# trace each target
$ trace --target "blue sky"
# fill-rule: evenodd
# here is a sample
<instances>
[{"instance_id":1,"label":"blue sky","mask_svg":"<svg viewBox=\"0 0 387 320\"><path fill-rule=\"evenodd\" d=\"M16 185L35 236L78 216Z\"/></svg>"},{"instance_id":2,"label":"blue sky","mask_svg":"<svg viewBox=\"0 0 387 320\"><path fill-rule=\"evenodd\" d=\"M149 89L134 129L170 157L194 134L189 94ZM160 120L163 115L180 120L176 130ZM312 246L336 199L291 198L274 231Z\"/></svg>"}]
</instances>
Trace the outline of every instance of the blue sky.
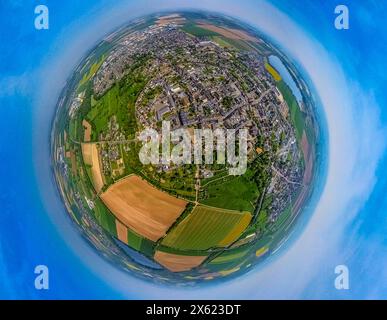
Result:
<instances>
[{"instance_id":1,"label":"blue sky","mask_svg":"<svg viewBox=\"0 0 387 320\"><path fill-rule=\"evenodd\" d=\"M387 272L382 268L387 262L385 237L387 225L384 213L387 205L384 195L386 171L385 142L386 130L385 57L387 53L383 15L387 8L378 1L351 1L349 5L351 29L347 31L336 31L333 25L335 1L233 1L229 0L187 1L113 1L70 1L54 3L45 0L50 9L50 31L36 31L33 26L33 11L36 1L4 1L0 3L2 39L0 46L0 101L2 108L1 126L0 173L3 179L0 188L1 211L0 220L0 280L0 298L197 298L381 298L387 291ZM51 177L48 144L51 121L58 95L76 64L95 43L118 26L133 17L153 11L177 7L194 7L227 13L254 25L268 35L294 59L311 81L320 98L327 121L329 140L327 181L319 202L310 219L297 229L287 244L269 261L252 272L225 284L190 290L162 287L141 281L119 271L94 252L83 240L64 211ZM33 287L33 266L41 263L49 265L52 276L51 290L38 293ZM339 293L333 286L334 267L339 264L347 264L350 270L351 290Z\"/></svg>"}]
</instances>

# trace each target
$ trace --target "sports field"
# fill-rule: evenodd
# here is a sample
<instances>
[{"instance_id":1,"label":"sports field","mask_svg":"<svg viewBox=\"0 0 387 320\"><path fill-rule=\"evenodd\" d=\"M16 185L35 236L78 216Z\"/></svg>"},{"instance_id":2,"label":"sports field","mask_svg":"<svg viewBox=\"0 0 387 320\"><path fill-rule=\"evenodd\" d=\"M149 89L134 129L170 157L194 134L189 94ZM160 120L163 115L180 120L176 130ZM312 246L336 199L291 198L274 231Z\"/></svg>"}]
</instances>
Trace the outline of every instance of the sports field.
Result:
<instances>
[{"instance_id":1,"label":"sports field","mask_svg":"<svg viewBox=\"0 0 387 320\"><path fill-rule=\"evenodd\" d=\"M164 236L167 231L184 210L187 204L186 201L179 199L157 189L136 175L132 175L119 181L110 187L101 196L102 200L111 211L124 225L138 234L150 240L155 241Z\"/></svg>"},{"instance_id":2,"label":"sports field","mask_svg":"<svg viewBox=\"0 0 387 320\"><path fill-rule=\"evenodd\" d=\"M251 220L251 214L248 212L240 212L203 206L199 206L194 209L192 213L188 216L175 228L171 230L162 242L162 245L184 250L206 250L213 247L225 247L233 243L239 237L249 224Z\"/></svg>"}]
</instances>

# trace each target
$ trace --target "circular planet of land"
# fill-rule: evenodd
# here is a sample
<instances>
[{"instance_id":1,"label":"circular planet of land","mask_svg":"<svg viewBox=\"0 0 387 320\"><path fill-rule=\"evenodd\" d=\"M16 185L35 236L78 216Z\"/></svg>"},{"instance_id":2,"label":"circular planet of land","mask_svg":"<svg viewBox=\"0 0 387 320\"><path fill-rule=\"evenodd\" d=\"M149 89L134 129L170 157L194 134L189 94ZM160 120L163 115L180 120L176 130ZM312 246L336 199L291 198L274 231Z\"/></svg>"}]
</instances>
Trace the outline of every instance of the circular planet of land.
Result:
<instances>
[{"instance_id":1,"label":"circular planet of land","mask_svg":"<svg viewBox=\"0 0 387 320\"><path fill-rule=\"evenodd\" d=\"M67 211L84 236L98 252L115 265L137 276L159 282L187 285L236 277L251 269L275 251L286 238L302 213L313 191L317 163L316 143L319 132L311 90L289 57L257 30L238 20L218 14L198 12L178 12L149 15L131 22L105 38L78 65L63 91L59 101L53 126L52 153L56 181ZM146 145L154 156L144 161ZM232 153L228 148L232 141L235 145ZM144 139L144 133L153 133Z\"/></svg>"}]
</instances>

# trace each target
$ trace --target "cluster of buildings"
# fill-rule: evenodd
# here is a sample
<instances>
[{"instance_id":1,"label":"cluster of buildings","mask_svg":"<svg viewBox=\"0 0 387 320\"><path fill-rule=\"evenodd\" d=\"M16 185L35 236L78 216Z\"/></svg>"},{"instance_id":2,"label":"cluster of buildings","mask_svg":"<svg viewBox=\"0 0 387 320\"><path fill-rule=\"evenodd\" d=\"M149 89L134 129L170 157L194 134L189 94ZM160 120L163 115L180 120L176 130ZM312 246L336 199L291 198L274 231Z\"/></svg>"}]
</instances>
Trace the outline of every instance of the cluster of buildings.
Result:
<instances>
[{"instance_id":1,"label":"cluster of buildings","mask_svg":"<svg viewBox=\"0 0 387 320\"><path fill-rule=\"evenodd\" d=\"M124 161L122 156L121 147L126 141L126 138L119 126L115 115L109 121L108 126L108 130L100 134L101 141L100 146L101 150L100 151L102 167L102 171L104 176L110 176L114 178L121 176L124 173L125 167Z\"/></svg>"}]
</instances>

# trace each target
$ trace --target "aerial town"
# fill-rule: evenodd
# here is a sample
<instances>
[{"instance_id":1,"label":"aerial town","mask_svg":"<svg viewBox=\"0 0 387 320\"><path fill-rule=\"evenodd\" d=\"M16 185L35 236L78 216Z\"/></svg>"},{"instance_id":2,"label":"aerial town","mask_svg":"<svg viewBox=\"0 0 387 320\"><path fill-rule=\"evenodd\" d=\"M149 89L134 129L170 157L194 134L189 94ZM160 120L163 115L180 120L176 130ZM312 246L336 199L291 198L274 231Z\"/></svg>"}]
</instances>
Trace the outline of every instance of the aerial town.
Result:
<instances>
[{"instance_id":1,"label":"aerial town","mask_svg":"<svg viewBox=\"0 0 387 320\"><path fill-rule=\"evenodd\" d=\"M280 55L296 80L299 75L282 54L251 31L232 21L219 17L211 18L189 13L144 18L108 36L80 63L60 97L53 135L54 172L67 210L88 240L110 260L143 277L163 282L187 283L224 277L246 269L269 253L282 241L310 194L315 156L315 135L311 99L304 81L296 81L305 98L300 101L269 60L269 56ZM229 174L230 163L222 160L218 148L208 148L203 138L204 151L211 150L213 161L187 164L169 163L146 164L140 161L139 154L144 142L140 137L144 129L151 129L162 136L166 121L172 130L185 129L193 143L197 129L212 131L230 130L238 135L247 132L247 169L240 175ZM237 138L236 153L241 148Z\"/></svg>"}]
</instances>

